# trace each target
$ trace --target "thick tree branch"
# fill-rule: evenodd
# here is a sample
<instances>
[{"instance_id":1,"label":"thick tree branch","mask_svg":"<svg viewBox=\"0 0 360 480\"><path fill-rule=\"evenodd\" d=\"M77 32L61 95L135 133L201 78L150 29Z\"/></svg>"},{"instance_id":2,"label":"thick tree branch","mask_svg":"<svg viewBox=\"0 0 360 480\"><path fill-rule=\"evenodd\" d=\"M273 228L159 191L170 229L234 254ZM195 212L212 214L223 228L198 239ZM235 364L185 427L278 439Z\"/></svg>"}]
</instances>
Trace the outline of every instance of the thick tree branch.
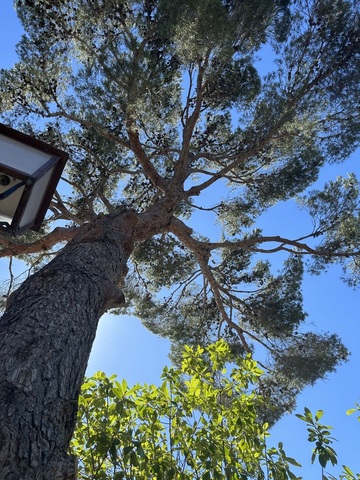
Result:
<instances>
[{"instance_id":1,"label":"thick tree branch","mask_svg":"<svg viewBox=\"0 0 360 480\"><path fill-rule=\"evenodd\" d=\"M243 330L231 320L226 311L224 305L218 284L211 271L208 264L209 255L209 251L191 237L191 229L184 224L180 220L173 218L170 227L170 231L176 235L189 250L193 252L197 259L202 272L211 287L217 307L218 307L222 320L238 333L241 342L246 352L251 352L251 350L245 339Z\"/></svg>"},{"instance_id":2,"label":"thick tree branch","mask_svg":"<svg viewBox=\"0 0 360 480\"><path fill-rule=\"evenodd\" d=\"M55 208L57 210L62 213L63 217L62 218L73 222L76 224L81 225L84 223L84 219L79 216L81 215L77 215L73 213L68 209L66 205L68 203L63 201L61 195L57 192L59 191L55 191L54 196L55 200L53 199L51 203L51 206ZM90 205L87 197L84 197L91 213L95 215L92 206ZM68 182L66 182L70 184L72 183Z\"/></svg>"},{"instance_id":3,"label":"thick tree branch","mask_svg":"<svg viewBox=\"0 0 360 480\"><path fill-rule=\"evenodd\" d=\"M197 77L195 107L190 115L187 114L185 124L183 130L183 134L181 152L175 168L175 171L171 183L171 187L182 185L190 173L189 166L192 160L189 155L190 143L193 136L194 130L200 116L203 98L203 81L207 60L207 58L203 63L199 64L199 69ZM190 95L188 95L186 107L186 111L189 112Z\"/></svg>"},{"instance_id":4,"label":"thick tree branch","mask_svg":"<svg viewBox=\"0 0 360 480\"><path fill-rule=\"evenodd\" d=\"M62 227L57 227L52 232L33 242L29 243L22 243L9 236L4 234L0 235L0 258L11 256L24 255L37 253L50 250L55 245L62 242L68 242L73 238L79 229L79 227L72 227L68 228Z\"/></svg>"},{"instance_id":5,"label":"thick tree branch","mask_svg":"<svg viewBox=\"0 0 360 480\"><path fill-rule=\"evenodd\" d=\"M235 155L235 159L228 164L228 165L212 175L209 179L202 183L194 186L183 193L187 198L193 196L198 196L201 192L209 187L219 180L225 177L231 170L235 168L249 159L255 156L262 148L268 144L273 135L279 127L278 124L275 129L258 142L254 147L249 150L239 153Z\"/></svg>"},{"instance_id":6,"label":"thick tree branch","mask_svg":"<svg viewBox=\"0 0 360 480\"><path fill-rule=\"evenodd\" d=\"M130 142L130 147L134 154L144 170L145 175L151 180L154 185L162 191L165 192L167 188L167 183L165 179L159 174L153 165L150 161L146 153L141 144L135 121L130 118L127 123L127 129Z\"/></svg>"},{"instance_id":7,"label":"thick tree branch","mask_svg":"<svg viewBox=\"0 0 360 480\"><path fill-rule=\"evenodd\" d=\"M342 252L328 251L321 249L311 247L307 244L301 241L308 238L315 238L317 234L311 234L300 238L293 240L278 236L266 236L255 238L251 238L237 241L211 242L204 242L204 246L210 250L214 250L224 248L241 248L245 250L249 250L260 253L274 253L282 250L301 255L312 255L328 257L345 257L358 256L360 255L360 251L356 250L351 252ZM258 248L256 245L265 243L278 243L279 245L273 248L266 249ZM295 248L293 249L286 247L291 246Z\"/></svg>"}]
</instances>

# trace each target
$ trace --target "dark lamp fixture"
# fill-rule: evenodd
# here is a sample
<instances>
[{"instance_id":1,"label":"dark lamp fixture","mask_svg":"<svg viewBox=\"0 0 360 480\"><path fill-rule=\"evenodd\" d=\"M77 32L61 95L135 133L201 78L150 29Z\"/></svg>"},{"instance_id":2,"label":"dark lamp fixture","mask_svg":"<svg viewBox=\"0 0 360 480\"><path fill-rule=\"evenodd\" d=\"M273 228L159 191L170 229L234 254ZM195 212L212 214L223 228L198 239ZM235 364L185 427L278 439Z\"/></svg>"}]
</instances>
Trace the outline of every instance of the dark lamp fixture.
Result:
<instances>
[{"instance_id":1,"label":"dark lamp fixture","mask_svg":"<svg viewBox=\"0 0 360 480\"><path fill-rule=\"evenodd\" d=\"M38 231L44 218L68 157L68 154L48 144L6 126L0 123L0 229L5 230L15 235L23 232L28 229Z\"/></svg>"}]
</instances>

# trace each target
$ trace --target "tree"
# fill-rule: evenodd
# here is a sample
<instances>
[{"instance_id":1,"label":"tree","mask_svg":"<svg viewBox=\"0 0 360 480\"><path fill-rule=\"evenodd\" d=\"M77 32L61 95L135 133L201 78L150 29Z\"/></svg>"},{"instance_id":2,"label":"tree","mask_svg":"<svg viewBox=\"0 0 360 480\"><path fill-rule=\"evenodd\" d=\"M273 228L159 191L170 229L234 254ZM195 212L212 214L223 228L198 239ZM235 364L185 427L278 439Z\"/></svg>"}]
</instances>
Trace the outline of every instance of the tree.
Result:
<instances>
[{"instance_id":1,"label":"tree","mask_svg":"<svg viewBox=\"0 0 360 480\"><path fill-rule=\"evenodd\" d=\"M0 469L4 479L74 479L73 462L66 455L76 418L77 400L98 321L105 310L124 306L143 320L145 326L172 339L174 360L185 344L207 345L220 336L228 341L235 354L242 356L252 351L256 342L268 352L267 374L262 381L262 394L279 409L266 412L270 424L285 410L293 407L297 392L334 369L349 354L336 334L300 331L306 315L302 307L301 284L304 258L312 259L311 270L317 273L336 261L343 265L345 280L355 286L359 279L359 186L354 174L328 183L322 191L309 190L325 162L342 162L359 144L359 10L353 1L301 0L292 3L282 0L192 0L187 2L168 0L56 0L16 0L15 5L26 32L18 46L19 63L0 74L2 121L69 151L71 159L64 180L68 188L54 196L48 220L41 231L14 238L2 233L0 256L26 259L35 273L10 295L0 325ZM275 204L296 198L309 213L314 227L297 238L267 235L255 226L257 218ZM264 43L273 47L274 69L262 80L254 59ZM282 272L276 274L264 255L279 252L286 255ZM197 224L200 212L206 224L216 221L219 235ZM211 205L205 201L210 190Z\"/></svg>"},{"instance_id":2,"label":"tree","mask_svg":"<svg viewBox=\"0 0 360 480\"><path fill-rule=\"evenodd\" d=\"M285 453L283 442L279 442L278 447L272 447L268 425L260 423L258 413L263 407L264 399L259 390L262 372L250 355L242 359L238 357L230 372L227 364L235 360L230 348L223 340L204 348L185 347L180 369L164 367L161 386L147 385L129 387L125 380L118 382L115 375L108 378L103 372L97 372L92 378L86 378L81 391L77 424L70 450L77 455L79 462L79 479L85 480L134 478L138 480L157 479L253 479L302 480L291 470L302 465ZM336 480L334 476L326 471L327 464L337 465L337 453L333 447L334 439L331 434L332 427L319 422L325 413L320 409L314 414L306 407L304 413L295 415L307 424L308 440L314 446L311 461L319 463L321 468L319 477L323 480ZM349 467L344 466L339 480L354 480L358 478ZM348 415L360 409L356 408L348 410Z\"/></svg>"},{"instance_id":3,"label":"tree","mask_svg":"<svg viewBox=\"0 0 360 480\"><path fill-rule=\"evenodd\" d=\"M125 381L119 382L113 377L108 378L102 371L85 380L80 398L77 427L70 449L79 457L79 478L84 479L167 479L265 479L271 471L273 478L297 478L290 470L290 465L298 465L296 461L286 456L284 449L266 448L267 426L258 421L257 412L265 400L256 390L261 373L255 361L249 355L242 359L238 357L236 367L226 374L226 363L235 359L229 346L222 340L204 349L200 347L185 347L181 368L164 368L160 387L149 385L129 387Z\"/></svg>"}]
</instances>

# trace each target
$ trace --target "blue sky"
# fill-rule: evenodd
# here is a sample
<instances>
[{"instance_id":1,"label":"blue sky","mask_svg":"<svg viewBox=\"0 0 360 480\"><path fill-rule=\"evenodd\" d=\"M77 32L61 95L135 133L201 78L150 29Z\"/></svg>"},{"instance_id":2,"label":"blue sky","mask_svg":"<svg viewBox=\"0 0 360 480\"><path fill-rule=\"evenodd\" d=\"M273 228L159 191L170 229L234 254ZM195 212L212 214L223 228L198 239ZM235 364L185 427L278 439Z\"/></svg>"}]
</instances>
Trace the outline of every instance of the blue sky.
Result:
<instances>
[{"instance_id":1,"label":"blue sky","mask_svg":"<svg viewBox=\"0 0 360 480\"><path fill-rule=\"evenodd\" d=\"M359 322L360 292L352 290L338 280L340 273L337 268L333 268L326 274L314 277L306 277L303 288L305 308L309 315L307 320L309 325L314 325L317 331L333 331L339 334L347 347L351 350L352 354L349 362L339 368L336 374L329 375L328 380L318 382L313 388L307 388L299 398L296 412L302 412L305 405L312 410L321 409L325 410L324 422L334 426L334 436L339 440L335 446L339 454L339 463L348 465L355 471L360 472L360 425L354 416L348 417L344 412L360 399L360 327ZM100 321L98 332L90 359L87 371L89 375L100 369L109 374L116 373L120 379L124 378L130 383L157 383L163 366L168 362L169 342L150 333L136 319L124 316L105 315ZM310 467L311 445L306 442L306 426L292 415L287 415L274 427L269 444L283 441L288 455L296 458L304 465L301 474L305 480L321 479L320 467ZM21 35L21 29L13 8L13 0L2 0L0 8L0 67L9 68L16 61L15 46ZM288 231L290 225L294 230L304 218L299 214L294 217L294 207L283 205L275 209L271 216L263 221L264 233L271 235ZM355 171L360 176L359 151L345 165L328 168L317 183L322 184L327 178L334 178L339 174ZM0 265L0 279L6 278L7 273L6 264L2 261ZM336 474L338 470L329 468L330 473Z\"/></svg>"}]
</instances>

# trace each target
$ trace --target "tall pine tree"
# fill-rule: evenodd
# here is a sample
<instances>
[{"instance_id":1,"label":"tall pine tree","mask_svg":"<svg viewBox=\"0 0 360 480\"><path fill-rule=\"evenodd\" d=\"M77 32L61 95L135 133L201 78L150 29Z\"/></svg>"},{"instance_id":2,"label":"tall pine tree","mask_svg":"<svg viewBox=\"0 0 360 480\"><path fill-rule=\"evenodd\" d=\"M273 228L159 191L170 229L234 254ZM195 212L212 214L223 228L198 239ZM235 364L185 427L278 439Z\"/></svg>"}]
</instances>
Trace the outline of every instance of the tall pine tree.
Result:
<instances>
[{"instance_id":1,"label":"tall pine tree","mask_svg":"<svg viewBox=\"0 0 360 480\"><path fill-rule=\"evenodd\" d=\"M74 480L74 461L66 455L76 418L77 398L100 316L108 309L126 309L142 319L147 328L172 340L174 361L185 344L208 344L220 337L228 341L234 354L241 355L253 351L258 343L268 354L268 372L261 387L264 395L276 408L263 413L271 423L293 406L297 392L334 369L349 353L334 333L300 332L306 315L303 310L301 288L305 259L311 259L310 270L319 272L335 261L342 264L347 282L356 286L360 273L359 183L353 174L329 182L322 191L310 189L324 164L344 161L359 144L360 23L358 6L351 0L81 0L15 0L17 11L26 32L18 46L19 62L0 73L0 107L2 122L68 151L70 158L64 180L68 187L53 197L49 216L41 231L13 238L3 232L0 236L0 257L19 257L31 263L35 272L9 296L0 324L0 470L2 480ZM313 226L298 237L269 235L257 228L257 219L274 205L296 198L309 215ZM259 73L258 53L266 45L271 52L271 72L264 76ZM280 251L284 260L282 271L276 274L270 259Z\"/></svg>"}]
</instances>

